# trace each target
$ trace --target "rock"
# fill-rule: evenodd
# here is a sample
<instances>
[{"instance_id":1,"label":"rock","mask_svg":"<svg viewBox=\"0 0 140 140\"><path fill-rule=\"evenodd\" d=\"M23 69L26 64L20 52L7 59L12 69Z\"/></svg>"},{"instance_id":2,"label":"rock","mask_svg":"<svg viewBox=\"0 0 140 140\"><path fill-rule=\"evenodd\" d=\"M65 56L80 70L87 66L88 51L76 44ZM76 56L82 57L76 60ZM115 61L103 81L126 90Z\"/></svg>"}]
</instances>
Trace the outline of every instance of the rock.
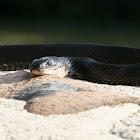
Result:
<instances>
[{"instance_id":1,"label":"rock","mask_svg":"<svg viewBox=\"0 0 140 140\"><path fill-rule=\"evenodd\" d=\"M113 127L116 124L125 118L126 118L139 110L139 106L135 104L123 104L118 106L112 107L111 108L106 106L79 113L74 114L60 115L52 115L45 117L40 115L36 115L32 113L30 113L23 109L26 102L17 100L5 99L0 98L0 139L3 140L57 140L80 140L106 140L104 139L111 140L123 140L123 138L117 136L110 133L109 132Z\"/></svg>"},{"instance_id":2,"label":"rock","mask_svg":"<svg viewBox=\"0 0 140 140\"><path fill-rule=\"evenodd\" d=\"M14 99L26 101L26 104L24 108L28 111L32 113L43 115L60 114L67 114L81 112L94 108L96 108L102 106L113 106L124 103L133 103L140 104L140 99L135 97L131 97L126 94L122 92L116 91L104 85L100 85L98 88L98 84L96 84L84 81L76 80L68 78L59 78L48 76L44 76L36 77L26 76L30 74L26 72L26 74L23 74L23 81L17 80L16 84L11 82L12 83L10 89L14 84L14 88L12 88L12 92L16 92L14 94L18 91L19 94L13 95L9 95L8 98L12 98ZM12 79L16 80L16 76L12 75ZM22 75L21 71L20 70L20 75ZM21 76L20 79L22 79Z\"/></svg>"},{"instance_id":3,"label":"rock","mask_svg":"<svg viewBox=\"0 0 140 140\"><path fill-rule=\"evenodd\" d=\"M37 97L48 96L56 94L57 91L77 91L75 92L85 91L85 90L80 88L68 85L67 86L64 82L60 81L55 81L57 82L48 83L37 86L33 86L27 89L23 92L17 95L13 96L12 96L9 98L15 99L27 101L27 100Z\"/></svg>"},{"instance_id":4,"label":"rock","mask_svg":"<svg viewBox=\"0 0 140 140\"><path fill-rule=\"evenodd\" d=\"M57 93L52 95L52 96L43 97L30 99L30 100L26 102L26 104L24 108L28 111L32 113L43 115L61 114L69 114L81 112L85 111L102 106L115 106L119 104L126 103L131 103L135 102L140 103L140 100L135 98L131 98L127 96L122 96L121 98L121 95L115 96L110 94L110 98L109 95L105 97L102 96L101 93L95 93L95 94L91 92L82 93L74 92L57 92ZM98 97L99 96L101 97Z\"/></svg>"},{"instance_id":5,"label":"rock","mask_svg":"<svg viewBox=\"0 0 140 140\"><path fill-rule=\"evenodd\" d=\"M62 81L58 81L56 78L54 82L49 82L45 84L34 86L28 88L23 92L17 95L9 97L14 99L27 101L25 107L26 110L32 113L43 115L60 114L67 114L80 112L95 108L102 106L113 106L124 103L135 103L140 104L140 99L123 94L119 92L114 91L110 89L103 89L102 87L98 88L93 83L83 82L76 80L70 79L66 79Z\"/></svg>"},{"instance_id":6,"label":"rock","mask_svg":"<svg viewBox=\"0 0 140 140\"><path fill-rule=\"evenodd\" d=\"M137 140L140 139L139 134L139 117L138 110L140 110L140 87L122 86L113 86L101 84L92 83L78 80L74 80L69 78L59 78L48 76L42 76L36 77L32 75L27 71L19 71L15 72L8 72L0 73L0 98L0 120L0 136L2 140L8 139L9 140L15 139L26 140L32 139L37 140L48 140L52 139L63 140L75 140L79 139L84 140L100 139L123 140L124 138ZM1 99L3 98L13 98L11 99Z\"/></svg>"},{"instance_id":7,"label":"rock","mask_svg":"<svg viewBox=\"0 0 140 140\"><path fill-rule=\"evenodd\" d=\"M118 123L114 125L113 129L110 130L110 133L126 139L140 140L140 112L138 112L134 114L126 118L125 118Z\"/></svg>"}]
</instances>

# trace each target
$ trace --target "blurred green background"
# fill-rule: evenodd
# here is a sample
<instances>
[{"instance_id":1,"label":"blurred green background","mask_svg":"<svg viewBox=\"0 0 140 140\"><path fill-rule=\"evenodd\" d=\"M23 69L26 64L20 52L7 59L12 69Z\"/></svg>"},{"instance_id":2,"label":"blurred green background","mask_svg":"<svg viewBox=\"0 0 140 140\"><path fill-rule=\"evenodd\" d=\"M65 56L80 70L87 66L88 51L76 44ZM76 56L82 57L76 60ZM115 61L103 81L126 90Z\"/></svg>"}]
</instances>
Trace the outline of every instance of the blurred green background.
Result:
<instances>
[{"instance_id":1,"label":"blurred green background","mask_svg":"<svg viewBox=\"0 0 140 140\"><path fill-rule=\"evenodd\" d=\"M44 0L31 0L29 1L25 0L23 1L14 0L10 1L5 1L1 2L0 15L0 44L25 44L48 43L90 43L107 44L114 45L129 46L140 47L140 7L140 1L136 0L130 1L122 0L110 0L106 1L100 0L73 0L69 1L59 0L50 0L52 1Z\"/></svg>"}]
</instances>

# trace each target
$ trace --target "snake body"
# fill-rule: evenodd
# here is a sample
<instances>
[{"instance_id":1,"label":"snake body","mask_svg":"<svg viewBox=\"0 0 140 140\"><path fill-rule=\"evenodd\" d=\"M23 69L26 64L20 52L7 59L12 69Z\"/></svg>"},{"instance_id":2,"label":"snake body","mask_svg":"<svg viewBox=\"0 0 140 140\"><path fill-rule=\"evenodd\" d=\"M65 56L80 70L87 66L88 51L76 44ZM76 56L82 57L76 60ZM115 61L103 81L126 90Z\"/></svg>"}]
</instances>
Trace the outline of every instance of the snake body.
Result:
<instances>
[{"instance_id":1,"label":"snake body","mask_svg":"<svg viewBox=\"0 0 140 140\"><path fill-rule=\"evenodd\" d=\"M36 59L47 56L72 57L87 57L92 59L96 61L97 63L102 64L102 67L100 67L100 73L98 70L98 73L103 75L107 74L111 77L108 81L109 84L112 83L113 78L114 72L115 70L116 75L119 76L124 72L124 67L126 67L125 70L125 76L126 76L124 84L129 84L135 85L140 84L139 70L140 56L140 49L136 48L126 47L116 46L106 45L87 43L77 44L72 43L68 44L50 44L20 45L1 45L0 48L0 70L17 70L22 69L29 68L31 63L34 59ZM91 80L96 82L98 82L99 80L101 84L105 79L101 79L97 77L95 80ZM91 70L95 67L95 69L100 65L90 65ZM119 84L123 84L121 81L117 80L116 83ZM93 75L92 71L88 71L92 75ZM114 64L116 68L114 69ZM104 74L105 71L109 71L105 73ZM129 80L132 78L134 80ZM129 77L127 80L127 76ZM83 60L82 63L84 62ZM131 73L130 71L131 68Z\"/></svg>"},{"instance_id":2,"label":"snake body","mask_svg":"<svg viewBox=\"0 0 140 140\"><path fill-rule=\"evenodd\" d=\"M79 79L90 81L98 83L106 84L110 84L117 85L115 84L131 85L139 85L140 83L140 65L139 63L133 64L109 64L95 61L94 59L86 57L59 57L53 56L47 57L49 56L38 59L36 59L32 62L31 67L31 72L36 75L46 75L44 74L50 75L54 75L58 77L70 77L74 78Z\"/></svg>"}]
</instances>

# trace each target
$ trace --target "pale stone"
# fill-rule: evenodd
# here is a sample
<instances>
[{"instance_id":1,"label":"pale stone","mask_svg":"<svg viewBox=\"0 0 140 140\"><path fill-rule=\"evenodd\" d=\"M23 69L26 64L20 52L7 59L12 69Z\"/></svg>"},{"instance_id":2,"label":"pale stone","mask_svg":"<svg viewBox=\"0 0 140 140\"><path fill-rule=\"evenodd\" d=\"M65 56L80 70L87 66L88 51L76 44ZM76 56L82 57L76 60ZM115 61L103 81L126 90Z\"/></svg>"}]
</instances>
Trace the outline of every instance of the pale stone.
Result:
<instances>
[{"instance_id":1,"label":"pale stone","mask_svg":"<svg viewBox=\"0 0 140 140\"><path fill-rule=\"evenodd\" d=\"M138 115L140 108L139 106L140 102L140 87L120 86L114 86L99 84L91 83L83 81L70 79L71 78L59 78L47 76L35 77L27 71L18 71L16 72L8 72L0 73L0 121L0 139L3 140L45 140L80 140L100 140L104 139L113 140L121 140L124 138L135 139L139 139L139 128L140 130L139 121L139 115ZM11 97L16 99L1 99L4 98L9 98ZM53 114L60 114L58 115L51 115ZM26 108L29 112L25 111ZM42 115L35 115L40 114Z\"/></svg>"}]
</instances>

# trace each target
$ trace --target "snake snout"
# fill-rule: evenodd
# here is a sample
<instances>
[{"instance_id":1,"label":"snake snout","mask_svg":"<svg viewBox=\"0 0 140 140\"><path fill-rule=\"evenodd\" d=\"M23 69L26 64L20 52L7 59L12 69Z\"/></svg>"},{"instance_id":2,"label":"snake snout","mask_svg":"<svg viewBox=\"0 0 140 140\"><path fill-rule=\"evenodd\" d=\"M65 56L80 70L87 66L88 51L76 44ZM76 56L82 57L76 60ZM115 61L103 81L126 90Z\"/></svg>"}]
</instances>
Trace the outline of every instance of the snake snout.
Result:
<instances>
[{"instance_id":1,"label":"snake snout","mask_svg":"<svg viewBox=\"0 0 140 140\"><path fill-rule=\"evenodd\" d=\"M31 64L30 70L31 72L35 71L39 71L40 67L40 64L42 64L43 60L39 59L35 59Z\"/></svg>"}]
</instances>

